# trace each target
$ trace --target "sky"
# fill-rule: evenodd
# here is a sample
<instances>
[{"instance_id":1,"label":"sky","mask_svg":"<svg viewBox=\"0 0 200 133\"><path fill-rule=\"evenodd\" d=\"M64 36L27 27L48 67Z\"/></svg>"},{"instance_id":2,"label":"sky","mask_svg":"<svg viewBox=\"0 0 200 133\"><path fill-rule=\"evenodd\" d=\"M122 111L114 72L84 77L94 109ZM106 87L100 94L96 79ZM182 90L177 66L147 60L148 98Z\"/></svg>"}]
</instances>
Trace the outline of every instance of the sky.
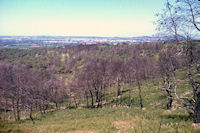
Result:
<instances>
[{"instance_id":1,"label":"sky","mask_svg":"<svg viewBox=\"0 0 200 133\"><path fill-rule=\"evenodd\" d=\"M152 23L156 20L155 14L160 12L164 7L164 0L0 0L0 35L19 35L23 36L32 35L75 36L107 36L111 37L116 36L124 37L143 36L147 36L155 34L155 25Z\"/></svg>"}]
</instances>

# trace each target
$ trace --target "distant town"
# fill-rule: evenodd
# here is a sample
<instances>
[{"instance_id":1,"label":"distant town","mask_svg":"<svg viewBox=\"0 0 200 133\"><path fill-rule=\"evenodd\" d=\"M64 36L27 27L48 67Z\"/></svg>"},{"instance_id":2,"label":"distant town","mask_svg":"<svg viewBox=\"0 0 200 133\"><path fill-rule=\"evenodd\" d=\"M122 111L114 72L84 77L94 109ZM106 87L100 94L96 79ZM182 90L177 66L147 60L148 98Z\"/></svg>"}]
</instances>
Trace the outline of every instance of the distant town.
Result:
<instances>
[{"instance_id":1,"label":"distant town","mask_svg":"<svg viewBox=\"0 0 200 133\"><path fill-rule=\"evenodd\" d=\"M145 36L133 37L95 37L87 36L89 37L81 36L0 36L0 48L32 48L51 47L60 47L70 45L85 45L98 44L117 45L125 44L130 45L139 43L144 42L152 42L163 41L164 39L156 37Z\"/></svg>"}]
</instances>

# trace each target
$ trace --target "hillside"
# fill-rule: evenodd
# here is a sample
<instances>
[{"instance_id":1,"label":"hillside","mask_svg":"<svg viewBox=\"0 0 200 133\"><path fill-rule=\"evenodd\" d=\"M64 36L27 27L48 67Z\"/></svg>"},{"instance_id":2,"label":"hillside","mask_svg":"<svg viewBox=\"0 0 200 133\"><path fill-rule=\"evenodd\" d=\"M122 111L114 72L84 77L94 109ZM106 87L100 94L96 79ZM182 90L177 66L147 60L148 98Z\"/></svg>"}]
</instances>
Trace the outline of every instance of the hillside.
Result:
<instances>
[{"instance_id":1,"label":"hillside","mask_svg":"<svg viewBox=\"0 0 200 133\"><path fill-rule=\"evenodd\" d=\"M1 107L2 111L1 116L2 121L1 124L0 132L200 132L199 128L194 126L194 118L190 116L183 103L183 100L192 95L193 89L190 83L191 79L188 76L187 57L184 52L187 47L185 43L178 45L171 43L143 43L145 44L112 46L112 45L67 46L63 48L35 49L0 49L0 69L6 72L0 76L5 78L5 74L13 79L13 83L16 87L9 89L9 96L5 95L1 90ZM193 42L193 51L194 61L191 65L191 71L195 84L199 79L199 72L196 68L199 64L199 58L200 44L197 42ZM8 80L5 82L2 77L0 89L5 90L9 88ZM16 119L14 111L18 111L20 119ZM20 92L13 96L13 91ZM38 77L39 81L34 78L32 77ZM15 75L21 77L16 79ZM13 74L9 75L10 70ZM20 99L18 104L17 99ZM41 85L35 85L36 83Z\"/></svg>"}]
</instances>

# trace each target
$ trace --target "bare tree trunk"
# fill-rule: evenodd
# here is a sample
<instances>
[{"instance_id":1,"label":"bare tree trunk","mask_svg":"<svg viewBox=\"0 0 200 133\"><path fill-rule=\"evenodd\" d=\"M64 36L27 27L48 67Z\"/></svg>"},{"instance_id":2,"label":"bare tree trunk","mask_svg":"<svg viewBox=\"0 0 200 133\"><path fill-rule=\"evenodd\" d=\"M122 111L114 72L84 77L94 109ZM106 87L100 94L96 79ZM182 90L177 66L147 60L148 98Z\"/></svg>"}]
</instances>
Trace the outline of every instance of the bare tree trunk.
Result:
<instances>
[{"instance_id":1,"label":"bare tree trunk","mask_svg":"<svg viewBox=\"0 0 200 133\"><path fill-rule=\"evenodd\" d=\"M171 59L170 58L170 62L172 69L175 71L172 72L174 83L174 93L176 97L176 99L180 100L179 96L177 94L177 82L176 78L175 69Z\"/></svg>"},{"instance_id":2,"label":"bare tree trunk","mask_svg":"<svg viewBox=\"0 0 200 133\"><path fill-rule=\"evenodd\" d=\"M91 106L93 109L94 105L94 100L93 102L94 98L93 100L93 95L91 90L89 90L91 97Z\"/></svg>"},{"instance_id":3,"label":"bare tree trunk","mask_svg":"<svg viewBox=\"0 0 200 133\"><path fill-rule=\"evenodd\" d=\"M48 105L44 105L43 108L43 110L44 114L45 114L48 107Z\"/></svg>"},{"instance_id":4,"label":"bare tree trunk","mask_svg":"<svg viewBox=\"0 0 200 133\"><path fill-rule=\"evenodd\" d=\"M99 93L97 89L98 88L95 88L96 100L97 103L99 99Z\"/></svg>"},{"instance_id":5,"label":"bare tree trunk","mask_svg":"<svg viewBox=\"0 0 200 133\"><path fill-rule=\"evenodd\" d=\"M175 18L173 17L172 10L168 1L167 7L170 14L170 17L174 31L174 36L177 43L177 45L179 41L178 37L177 24Z\"/></svg>"},{"instance_id":6,"label":"bare tree trunk","mask_svg":"<svg viewBox=\"0 0 200 133\"><path fill-rule=\"evenodd\" d=\"M198 92L197 88L198 90L198 88L195 83L192 76L191 70L191 66L189 63L188 68L188 75L190 82L191 85L193 89L193 95L192 99L195 101L194 110L193 116L194 120L194 123L200 123L200 92Z\"/></svg>"},{"instance_id":7,"label":"bare tree trunk","mask_svg":"<svg viewBox=\"0 0 200 133\"><path fill-rule=\"evenodd\" d=\"M19 122L20 118L20 112L17 108L17 119Z\"/></svg>"},{"instance_id":8,"label":"bare tree trunk","mask_svg":"<svg viewBox=\"0 0 200 133\"><path fill-rule=\"evenodd\" d=\"M131 89L129 89L129 101L128 105L130 108L131 104Z\"/></svg>"},{"instance_id":9,"label":"bare tree trunk","mask_svg":"<svg viewBox=\"0 0 200 133\"><path fill-rule=\"evenodd\" d=\"M193 99L195 99L197 95L197 88L194 82L191 71L191 67L192 66L188 65L188 75L190 82L191 86L192 84L193 92Z\"/></svg>"},{"instance_id":10,"label":"bare tree trunk","mask_svg":"<svg viewBox=\"0 0 200 133\"><path fill-rule=\"evenodd\" d=\"M32 105L31 105L30 110L30 112L29 116L32 121L33 121L32 112Z\"/></svg>"},{"instance_id":11,"label":"bare tree trunk","mask_svg":"<svg viewBox=\"0 0 200 133\"><path fill-rule=\"evenodd\" d=\"M75 98L72 99L74 99L75 107L76 109L77 107L78 106Z\"/></svg>"},{"instance_id":12,"label":"bare tree trunk","mask_svg":"<svg viewBox=\"0 0 200 133\"><path fill-rule=\"evenodd\" d=\"M190 8L190 12L192 17L192 23L197 30L200 31L200 29L197 25L197 22L195 21L195 17L193 9L191 4L189 3L191 2L187 2L187 4L188 4Z\"/></svg>"},{"instance_id":13,"label":"bare tree trunk","mask_svg":"<svg viewBox=\"0 0 200 133\"><path fill-rule=\"evenodd\" d=\"M167 87L166 91L168 94L168 99L169 101L167 105L167 109L171 109L173 100L173 98L171 90L171 85L169 79L167 81L168 85L168 89Z\"/></svg>"},{"instance_id":14,"label":"bare tree trunk","mask_svg":"<svg viewBox=\"0 0 200 133\"><path fill-rule=\"evenodd\" d=\"M101 91L99 92L98 92L97 96L98 94L97 104L97 108L101 107L100 106L101 96Z\"/></svg>"},{"instance_id":15,"label":"bare tree trunk","mask_svg":"<svg viewBox=\"0 0 200 133\"><path fill-rule=\"evenodd\" d=\"M174 85L174 93L177 99L180 99L178 95L177 94L177 82L175 72L173 72Z\"/></svg>"},{"instance_id":16,"label":"bare tree trunk","mask_svg":"<svg viewBox=\"0 0 200 133\"><path fill-rule=\"evenodd\" d=\"M15 106L14 99L12 99L12 103L14 116L15 120L17 121L16 113Z\"/></svg>"},{"instance_id":17,"label":"bare tree trunk","mask_svg":"<svg viewBox=\"0 0 200 133\"><path fill-rule=\"evenodd\" d=\"M42 110L42 106L40 105L39 104L39 108L41 115L43 114Z\"/></svg>"},{"instance_id":18,"label":"bare tree trunk","mask_svg":"<svg viewBox=\"0 0 200 133\"><path fill-rule=\"evenodd\" d=\"M194 123L200 123L200 92L197 96L197 100L195 105L194 114Z\"/></svg>"},{"instance_id":19,"label":"bare tree trunk","mask_svg":"<svg viewBox=\"0 0 200 133\"><path fill-rule=\"evenodd\" d=\"M120 82L118 78L117 81L117 97L120 96L121 92L120 91Z\"/></svg>"},{"instance_id":20,"label":"bare tree trunk","mask_svg":"<svg viewBox=\"0 0 200 133\"><path fill-rule=\"evenodd\" d=\"M139 92L140 105L141 108L143 108L143 105L141 92L141 84L139 80L137 80L137 81Z\"/></svg>"},{"instance_id":21,"label":"bare tree trunk","mask_svg":"<svg viewBox=\"0 0 200 133\"><path fill-rule=\"evenodd\" d=\"M59 103L55 102L56 108L57 111L58 109L58 104Z\"/></svg>"},{"instance_id":22,"label":"bare tree trunk","mask_svg":"<svg viewBox=\"0 0 200 133\"><path fill-rule=\"evenodd\" d=\"M193 78L191 70L191 66L194 62L194 57L192 49L193 47L192 48L192 44L191 40L188 40L187 43L187 49L188 65L188 69L187 67L188 73L188 77L190 81L190 83L193 89L193 96L192 98L195 104L193 105L194 107L194 111L193 116L195 124L196 123L200 123L200 92L198 91L198 87L199 87L198 83L196 84Z\"/></svg>"},{"instance_id":23,"label":"bare tree trunk","mask_svg":"<svg viewBox=\"0 0 200 133\"><path fill-rule=\"evenodd\" d=\"M89 107L88 98L88 96L86 96L87 105L87 109Z\"/></svg>"},{"instance_id":24,"label":"bare tree trunk","mask_svg":"<svg viewBox=\"0 0 200 133\"><path fill-rule=\"evenodd\" d=\"M98 103L98 107L102 107L102 103L103 93L103 86L100 87L99 98Z\"/></svg>"},{"instance_id":25,"label":"bare tree trunk","mask_svg":"<svg viewBox=\"0 0 200 133\"><path fill-rule=\"evenodd\" d=\"M19 98L17 101L17 119L19 122L20 118L20 113L19 102Z\"/></svg>"}]
</instances>

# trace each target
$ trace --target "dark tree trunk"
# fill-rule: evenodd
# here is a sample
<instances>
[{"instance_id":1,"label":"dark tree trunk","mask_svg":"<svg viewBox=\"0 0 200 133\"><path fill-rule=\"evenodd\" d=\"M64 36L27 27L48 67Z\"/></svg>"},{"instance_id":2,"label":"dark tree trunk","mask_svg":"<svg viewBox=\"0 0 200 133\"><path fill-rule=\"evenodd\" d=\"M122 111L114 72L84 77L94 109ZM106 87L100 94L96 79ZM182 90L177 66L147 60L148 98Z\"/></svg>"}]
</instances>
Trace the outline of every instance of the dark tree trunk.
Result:
<instances>
[{"instance_id":1,"label":"dark tree trunk","mask_svg":"<svg viewBox=\"0 0 200 133\"><path fill-rule=\"evenodd\" d=\"M171 109L172 108L172 104L173 100L172 96L169 96L169 101L167 105L167 109Z\"/></svg>"},{"instance_id":2,"label":"dark tree trunk","mask_svg":"<svg viewBox=\"0 0 200 133\"><path fill-rule=\"evenodd\" d=\"M195 105L194 114L194 123L200 123L200 91L199 94L197 96L197 100Z\"/></svg>"},{"instance_id":3,"label":"dark tree trunk","mask_svg":"<svg viewBox=\"0 0 200 133\"><path fill-rule=\"evenodd\" d=\"M94 100L93 102L94 98L93 100L93 95L91 90L89 90L91 97L91 106L93 109L94 105Z\"/></svg>"},{"instance_id":4,"label":"dark tree trunk","mask_svg":"<svg viewBox=\"0 0 200 133\"><path fill-rule=\"evenodd\" d=\"M99 93L97 89L95 87L96 97L96 102L100 101L99 100Z\"/></svg>"},{"instance_id":5,"label":"dark tree trunk","mask_svg":"<svg viewBox=\"0 0 200 133\"><path fill-rule=\"evenodd\" d=\"M102 107L102 100L103 94L102 96L103 87L102 85L98 94L99 95L98 98L98 103L97 107Z\"/></svg>"},{"instance_id":6,"label":"dark tree trunk","mask_svg":"<svg viewBox=\"0 0 200 133\"><path fill-rule=\"evenodd\" d=\"M39 105L39 108L41 115L43 114L41 105Z\"/></svg>"},{"instance_id":7,"label":"dark tree trunk","mask_svg":"<svg viewBox=\"0 0 200 133\"><path fill-rule=\"evenodd\" d=\"M187 67L188 71L188 75L190 83L193 89L193 98L195 101L195 105L193 106L194 108L194 113L191 113L194 119L194 123L200 123L200 92L198 91L199 85L198 86L199 82L197 82L197 85L195 82L193 78L192 72L191 71L191 67L194 62L195 56L194 58L193 51L193 45L191 40L187 40L187 52L186 50L188 63L188 69Z\"/></svg>"},{"instance_id":8,"label":"dark tree trunk","mask_svg":"<svg viewBox=\"0 0 200 133\"><path fill-rule=\"evenodd\" d=\"M117 81L117 97L120 96L120 82L118 78Z\"/></svg>"},{"instance_id":9,"label":"dark tree trunk","mask_svg":"<svg viewBox=\"0 0 200 133\"><path fill-rule=\"evenodd\" d=\"M33 121L32 112L32 105L30 108L30 112L29 116L32 121Z\"/></svg>"},{"instance_id":10,"label":"dark tree trunk","mask_svg":"<svg viewBox=\"0 0 200 133\"><path fill-rule=\"evenodd\" d=\"M173 100L172 92L171 88L172 90L171 85L169 80L167 80L168 88L167 87L166 91L168 94L168 100L167 109L171 109Z\"/></svg>"},{"instance_id":11,"label":"dark tree trunk","mask_svg":"<svg viewBox=\"0 0 200 133\"><path fill-rule=\"evenodd\" d=\"M193 45L191 41L192 40L188 40L187 44L187 48L188 66L187 71L188 69L188 75L190 83L193 89L193 99L195 100L194 111L193 115L194 121L194 123L200 123L200 92L198 92L198 87L199 87L195 82L193 78L191 70L191 66L194 62L194 57L192 49L193 49Z\"/></svg>"},{"instance_id":12,"label":"dark tree trunk","mask_svg":"<svg viewBox=\"0 0 200 133\"><path fill-rule=\"evenodd\" d=\"M48 104L45 104L43 108L44 112L45 115L47 108L48 110Z\"/></svg>"},{"instance_id":13,"label":"dark tree trunk","mask_svg":"<svg viewBox=\"0 0 200 133\"><path fill-rule=\"evenodd\" d=\"M58 109L58 104L59 103L55 102L56 108L57 111Z\"/></svg>"},{"instance_id":14,"label":"dark tree trunk","mask_svg":"<svg viewBox=\"0 0 200 133\"><path fill-rule=\"evenodd\" d=\"M17 110L17 119L19 122L20 118L20 112L21 111Z\"/></svg>"},{"instance_id":15,"label":"dark tree trunk","mask_svg":"<svg viewBox=\"0 0 200 133\"><path fill-rule=\"evenodd\" d=\"M20 118L20 113L19 102L19 98L17 101L17 119L19 122Z\"/></svg>"}]
</instances>

